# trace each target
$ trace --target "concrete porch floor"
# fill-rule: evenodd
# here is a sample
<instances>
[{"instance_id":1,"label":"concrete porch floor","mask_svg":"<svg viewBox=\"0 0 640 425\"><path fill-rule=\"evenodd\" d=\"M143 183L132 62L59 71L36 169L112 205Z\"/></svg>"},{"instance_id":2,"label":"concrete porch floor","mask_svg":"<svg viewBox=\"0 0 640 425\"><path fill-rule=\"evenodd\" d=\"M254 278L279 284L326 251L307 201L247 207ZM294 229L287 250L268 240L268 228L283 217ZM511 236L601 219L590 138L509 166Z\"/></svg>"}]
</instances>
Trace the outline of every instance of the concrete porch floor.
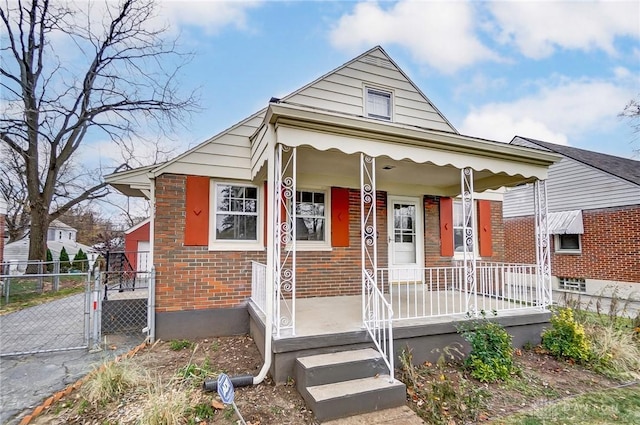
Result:
<instances>
[{"instance_id":1,"label":"concrete porch floor","mask_svg":"<svg viewBox=\"0 0 640 425\"><path fill-rule=\"evenodd\" d=\"M283 329L279 338L274 336L277 339L298 338L355 332L364 330L362 322L362 298L359 294L354 296L345 296L302 298L296 300L296 325L295 334L289 329ZM451 292L445 291L440 291L423 307L421 298L419 298L419 308L417 312L427 315L434 311L433 316L414 319L406 319L410 310L415 311L413 300L409 304L406 297L396 297L393 302L394 317L399 319L394 321L394 329L467 320L465 301L460 295L452 296ZM478 295L477 300L478 309L487 310L487 318L493 317L492 310L498 309L498 317L509 317L541 312L540 309L532 307L524 308L519 304ZM261 312L257 313L264 326L265 318ZM281 302L281 310L286 312L285 302Z\"/></svg>"}]
</instances>

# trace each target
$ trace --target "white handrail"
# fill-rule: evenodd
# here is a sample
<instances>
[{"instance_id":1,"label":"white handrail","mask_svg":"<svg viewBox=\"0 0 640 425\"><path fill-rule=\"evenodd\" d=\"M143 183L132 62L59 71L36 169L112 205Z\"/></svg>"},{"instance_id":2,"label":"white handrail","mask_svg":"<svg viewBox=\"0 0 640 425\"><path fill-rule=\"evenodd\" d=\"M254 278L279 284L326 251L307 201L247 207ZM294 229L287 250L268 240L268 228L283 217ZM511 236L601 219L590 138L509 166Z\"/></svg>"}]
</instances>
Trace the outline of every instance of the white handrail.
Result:
<instances>
[{"instance_id":1,"label":"white handrail","mask_svg":"<svg viewBox=\"0 0 640 425\"><path fill-rule=\"evenodd\" d=\"M366 274L364 313L363 314L365 327L370 335L377 349L383 357L386 364L389 369L390 382L394 382L394 358L395 358L393 338L393 310L381 291L379 289L370 275Z\"/></svg>"}]
</instances>

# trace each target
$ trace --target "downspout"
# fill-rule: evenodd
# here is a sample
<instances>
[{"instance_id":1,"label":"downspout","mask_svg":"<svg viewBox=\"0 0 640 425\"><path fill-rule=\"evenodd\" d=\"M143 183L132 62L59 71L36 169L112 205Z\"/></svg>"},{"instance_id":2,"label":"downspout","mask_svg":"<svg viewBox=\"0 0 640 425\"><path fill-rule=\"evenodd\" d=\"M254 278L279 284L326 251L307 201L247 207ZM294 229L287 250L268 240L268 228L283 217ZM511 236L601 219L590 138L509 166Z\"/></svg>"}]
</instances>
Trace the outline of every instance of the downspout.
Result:
<instances>
[{"instance_id":1,"label":"downspout","mask_svg":"<svg viewBox=\"0 0 640 425\"><path fill-rule=\"evenodd\" d=\"M149 284L148 311L147 323L149 327L148 332L148 338L150 343L155 342L155 298L156 276L154 257L155 241L155 222L156 208L155 185L156 181L154 176L151 180L150 191L150 207L151 211L149 225L149 262L151 266L151 278Z\"/></svg>"},{"instance_id":2,"label":"downspout","mask_svg":"<svg viewBox=\"0 0 640 425\"><path fill-rule=\"evenodd\" d=\"M267 232L267 260L265 280L266 288L266 292L264 344L264 362L257 376L244 375L229 377L234 387L240 387L260 384L264 380L270 369L272 360L272 340L274 288L274 272L275 258L274 254L275 220L275 165L274 163L275 147L273 142L269 142L267 149L269 153L268 160L268 174L267 179L268 183L267 198ZM203 390L208 391L217 391L217 380L205 380L203 384ZM270 139L275 141L275 136Z\"/></svg>"},{"instance_id":3,"label":"downspout","mask_svg":"<svg viewBox=\"0 0 640 425\"><path fill-rule=\"evenodd\" d=\"M268 183L267 198L267 232L267 254L266 277L266 294L264 342L264 363L258 375L253 378L253 385L260 384L266 376L271 366L272 358L272 340L274 289L274 267L276 259L274 255L275 235L275 172L275 143L276 137L273 126L269 125L269 129L272 133L267 147L268 151L267 178Z\"/></svg>"}]
</instances>

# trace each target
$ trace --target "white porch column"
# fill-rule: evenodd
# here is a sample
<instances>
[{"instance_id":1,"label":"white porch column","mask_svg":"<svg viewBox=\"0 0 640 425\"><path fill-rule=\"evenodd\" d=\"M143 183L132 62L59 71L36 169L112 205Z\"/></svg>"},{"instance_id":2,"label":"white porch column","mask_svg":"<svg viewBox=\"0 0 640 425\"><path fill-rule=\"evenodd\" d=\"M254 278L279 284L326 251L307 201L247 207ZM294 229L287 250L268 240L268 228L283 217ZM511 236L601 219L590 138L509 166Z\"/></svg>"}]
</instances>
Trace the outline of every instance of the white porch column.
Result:
<instances>
[{"instance_id":1,"label":"white porch column","mask_svg":"<svg viewBox=\"0 0 640 425\"><path fill-rule=\"evenodd\" d=\"M296 184L296 147L291 148L280 144L275 147L274 206L274 244L273 248L274 256L274 281L275 289L274 297L276 337L280 337L283 330L290 330L291 334L295 335L296 242L296 210L295 206Z\"/></svg>"},{"instance_id":2,"label":"white porch column","mask_svg":"<svg viewBox=\"0 0 640 425\"><path fill-rule=\"evenodd\" d=\"M377 231L376 190L375 159L366 155L361 153L360 158L361 196L361 256L362 278L362 306L363 324L366 320L366 298L372 291L372 285L377 286Z\"/></svg>"},{"instance_id":3,"label":"white porch column","mask_svg":"<svg viewBox=\"0 0 640 425\"><path fill-rule=\"evenodd\" d=\"M548 224L548 210L547 197L546 180L536 180L534 184L534 197L536 249L536 263L538 269L536 287L536 294L538 303L543 310L552 303L551 271L549 233Z\"/></svg>"},{"instance_id":4,"label":"white porch column","mask_svg":"<svg viewBox=\"0 0 640 425\"><path fill-rule=\"evenodd\" d=\"M476 259L474 241L475 208L473 195L474 191L473 182L473 169L469 167L461 169L461 188L463 223L463 262L465 281L465 289L467 297L467 312L474 315L478 315L477 306L477 292Z\"/></svg>"}]
</instances>

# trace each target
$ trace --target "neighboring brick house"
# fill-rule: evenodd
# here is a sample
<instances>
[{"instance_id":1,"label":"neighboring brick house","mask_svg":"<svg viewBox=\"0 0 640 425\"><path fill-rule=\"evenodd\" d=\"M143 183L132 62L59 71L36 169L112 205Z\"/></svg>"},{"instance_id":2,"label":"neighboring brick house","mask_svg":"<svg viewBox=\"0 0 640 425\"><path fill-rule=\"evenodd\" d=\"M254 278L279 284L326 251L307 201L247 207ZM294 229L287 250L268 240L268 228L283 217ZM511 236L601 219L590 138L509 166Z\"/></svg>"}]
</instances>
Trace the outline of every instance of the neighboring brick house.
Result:
<instances>
[{"instance_id":1,"label":"neighboring brick house","mask_svg":"<svg viewBox=\"0 0 640 425\"><path fill-rule=\"evenodd\" d=\"M550 166L547 184L552 272L555 290L609 296L616 287L620 296L628 295L631 291L640 292L640 161L633 160L522 137L515 137L510 144L549 151L562 155L562 160ZM531 204L533 193L530 186L523 186L507 190L504 199L505 255L508 262L526 262L535 261L536 255L533 245L533 221Z\"/></svg>"},{"instance_id":2,"label":"neighboring brick house","mask_svg":"<svg viewBox=\"0 0 640 425\"><path fill-rule=\"evenodd\" d=\"M112 174L106 182L126 195L149 198L155 213L150 220L150 247L156 272L154 336L165 339L243 333L249 331L248 301L257 302L255 284L266 282L266 310L273 291L282 303L298 298L362 295L384 279L385 284L424 283L436 289L455 286L441 277L450 272L460 276L467 268L453 267L455 260L495 262L504 262L501 192L494 189L545 180L548 168L559 156L535 150L461 135L380 47L376 47L281 99L272 98L263 109L167 163ZM279 337L281 326L295 333L295 318L278 309L273 317ZM256 277L256 266L263 271L262 280ZM475 281L456 283L475 288ZM463 308L472 309L470 297Z\"/></svg>"}]
</instances>

